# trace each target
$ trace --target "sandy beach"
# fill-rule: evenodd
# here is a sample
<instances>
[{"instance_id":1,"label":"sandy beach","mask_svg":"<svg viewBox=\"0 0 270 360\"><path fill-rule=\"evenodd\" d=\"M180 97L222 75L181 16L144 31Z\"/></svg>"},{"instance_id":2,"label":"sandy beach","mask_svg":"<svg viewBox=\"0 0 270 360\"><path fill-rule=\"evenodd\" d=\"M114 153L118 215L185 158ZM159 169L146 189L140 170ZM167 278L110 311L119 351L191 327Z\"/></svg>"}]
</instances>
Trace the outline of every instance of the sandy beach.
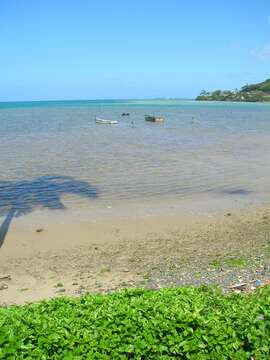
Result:
<instances>
[{"instance_id":1,"label":"sandy beach","mask_svg":"<svg viewBox=\"0 0 270 360\"><path fill-rule=\"evenodd\" d=\"M218 284L226 291L230 285L241 282L252 283L257 280L266 281L270 275L269 267L270 241L270 206L263 205L214 214L187 214L151 215L142 217L95 220L67 221L63 222L55 220L48 225L33 220L33 216L19 218L12 224L0 253L0 305L20 304L63 295L74 296L88 292L103 292L112 291L124 287L142 286L154 288L187 284Z\"/></svg>"}]
</instances>

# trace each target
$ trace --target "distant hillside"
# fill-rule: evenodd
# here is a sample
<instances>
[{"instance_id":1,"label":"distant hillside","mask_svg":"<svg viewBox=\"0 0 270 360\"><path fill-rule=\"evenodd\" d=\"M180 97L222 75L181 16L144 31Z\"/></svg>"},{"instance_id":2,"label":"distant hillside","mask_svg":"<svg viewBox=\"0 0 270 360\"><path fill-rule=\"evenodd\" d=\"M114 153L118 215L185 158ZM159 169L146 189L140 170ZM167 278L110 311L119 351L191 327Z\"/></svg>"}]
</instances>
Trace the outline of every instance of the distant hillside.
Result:
<instances>
[{"instance_id":1,"label":"distant hillside","mask_svg":"<svg viewBox=\"0 0 270 360\"><path fill-rule=\"evenodd\" d=\"M244 86L239 90L229 91L231 90L217 90L212 92L208 92L203 89L199 96L195 100L204 101L232 101L255 102L270 102L270 78L265 81L260 83L254 84L248 84Z\"/></svg>"},{"instance_id":2,"label":"distant hillside","mask_svg":"<svg viewBox=\"0 0 270 360\"><path fill-rule=\"evenodd\" d=\"M266 94L270 94L270 79L267 79L266 81L256 84L247 85L243 87L242 87L241 91L244 92L260 91L266 93Z\"/></svg>"}]
</instances>

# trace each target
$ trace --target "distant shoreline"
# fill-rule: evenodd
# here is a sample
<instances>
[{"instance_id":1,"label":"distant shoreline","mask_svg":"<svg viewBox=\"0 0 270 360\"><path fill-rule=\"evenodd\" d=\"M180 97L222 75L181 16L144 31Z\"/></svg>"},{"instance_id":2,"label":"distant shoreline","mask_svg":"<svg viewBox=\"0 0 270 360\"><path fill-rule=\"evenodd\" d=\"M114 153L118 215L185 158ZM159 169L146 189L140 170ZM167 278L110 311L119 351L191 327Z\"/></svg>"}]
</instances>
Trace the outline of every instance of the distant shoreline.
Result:
<instances>
[{"instance_id":1,"label":"distant shoreline","mask_svg":"<svg viewBox=\"0 0 270 360\"><path fill-rule=\"evenodd\" d=\"M220 102L227 103L245 103L250 104L248 103L265 104L270 104L270 101L254 101L238 100L219 100L203 99L194 99L194 101L201 102L212 102L216 103Z\"/></svg>"},{"instance_id":2,"label":"distant shoreline","mask_svg":"<svg viewBox=\"0 0 270 360\"><path fill-rule=\"evenodd\" d=\"M200 95L196 97L196 101L222 101L245 102L249 102L270 103L270 79L268 79L263 82L255 84L245 85L240 90L236 89L232 91L230 90L216 90L212 92L208 92L204 90L201 91Z\"/></svg>"},{"instance_id":3,"label":"distant shoreline","mask_svg":"<svg viewBox=\"0 0 270 360\"><path fill-rule=\"evenodd\" d=\"M193 101L197 99L193 98L168 98L164 97L164 98L121 98L111 98L113 99L108 98L102 99L104 98L96 99L52 99L30 100L16 100L0 101L0 105L3 104L25 103L50 103L55 102L53 103L74 102L107 102L136 101L188 101Z\"/></svg>"}]
</instances>

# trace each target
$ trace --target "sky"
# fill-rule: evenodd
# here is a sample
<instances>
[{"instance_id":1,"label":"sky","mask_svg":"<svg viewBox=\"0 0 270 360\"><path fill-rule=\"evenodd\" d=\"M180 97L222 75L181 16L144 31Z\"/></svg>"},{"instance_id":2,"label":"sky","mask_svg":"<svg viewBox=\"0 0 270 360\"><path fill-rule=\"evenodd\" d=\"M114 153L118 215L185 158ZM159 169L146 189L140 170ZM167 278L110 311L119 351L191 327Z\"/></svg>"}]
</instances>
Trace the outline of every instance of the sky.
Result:
<instances>
[{"instance_id":1,"label":"sky","mask_svg":"<svg viewBox=\"0 0 270 360\"><path fill-rule=\"evenodd\" d=\"M0 101L81 99L170 98L194 98L201 90L230 89L239 88L247 83L260 82L270 77L270 0L188 0L113 0L0 0Z\"/></svg>"}]
</instances>

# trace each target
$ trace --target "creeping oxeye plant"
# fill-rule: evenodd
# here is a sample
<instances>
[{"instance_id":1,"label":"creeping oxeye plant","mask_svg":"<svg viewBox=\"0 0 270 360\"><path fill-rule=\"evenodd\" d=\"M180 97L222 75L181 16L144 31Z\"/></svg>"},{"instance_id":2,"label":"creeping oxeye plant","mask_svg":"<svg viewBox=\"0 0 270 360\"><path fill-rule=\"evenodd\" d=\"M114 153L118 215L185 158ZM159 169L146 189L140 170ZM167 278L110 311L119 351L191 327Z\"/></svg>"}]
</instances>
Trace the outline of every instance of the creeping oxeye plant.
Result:
<instances>
[{"instance_id":1,"label":"creeping oxeye plant","mask_svg":"<svg viewBox=\"0 0 270 360\"><path fill-rule=\"evenodd\" d=\"M117 293L102 295L86 295L79 298L58 298L23 306L14 306L0 309L0 359L197 359L270 359L270 288L262 288L251 294L237 294L223 295L217 288L203 288L184 287L157 291L137 289L121 291Z\"/></svg>"}]
</instances>

